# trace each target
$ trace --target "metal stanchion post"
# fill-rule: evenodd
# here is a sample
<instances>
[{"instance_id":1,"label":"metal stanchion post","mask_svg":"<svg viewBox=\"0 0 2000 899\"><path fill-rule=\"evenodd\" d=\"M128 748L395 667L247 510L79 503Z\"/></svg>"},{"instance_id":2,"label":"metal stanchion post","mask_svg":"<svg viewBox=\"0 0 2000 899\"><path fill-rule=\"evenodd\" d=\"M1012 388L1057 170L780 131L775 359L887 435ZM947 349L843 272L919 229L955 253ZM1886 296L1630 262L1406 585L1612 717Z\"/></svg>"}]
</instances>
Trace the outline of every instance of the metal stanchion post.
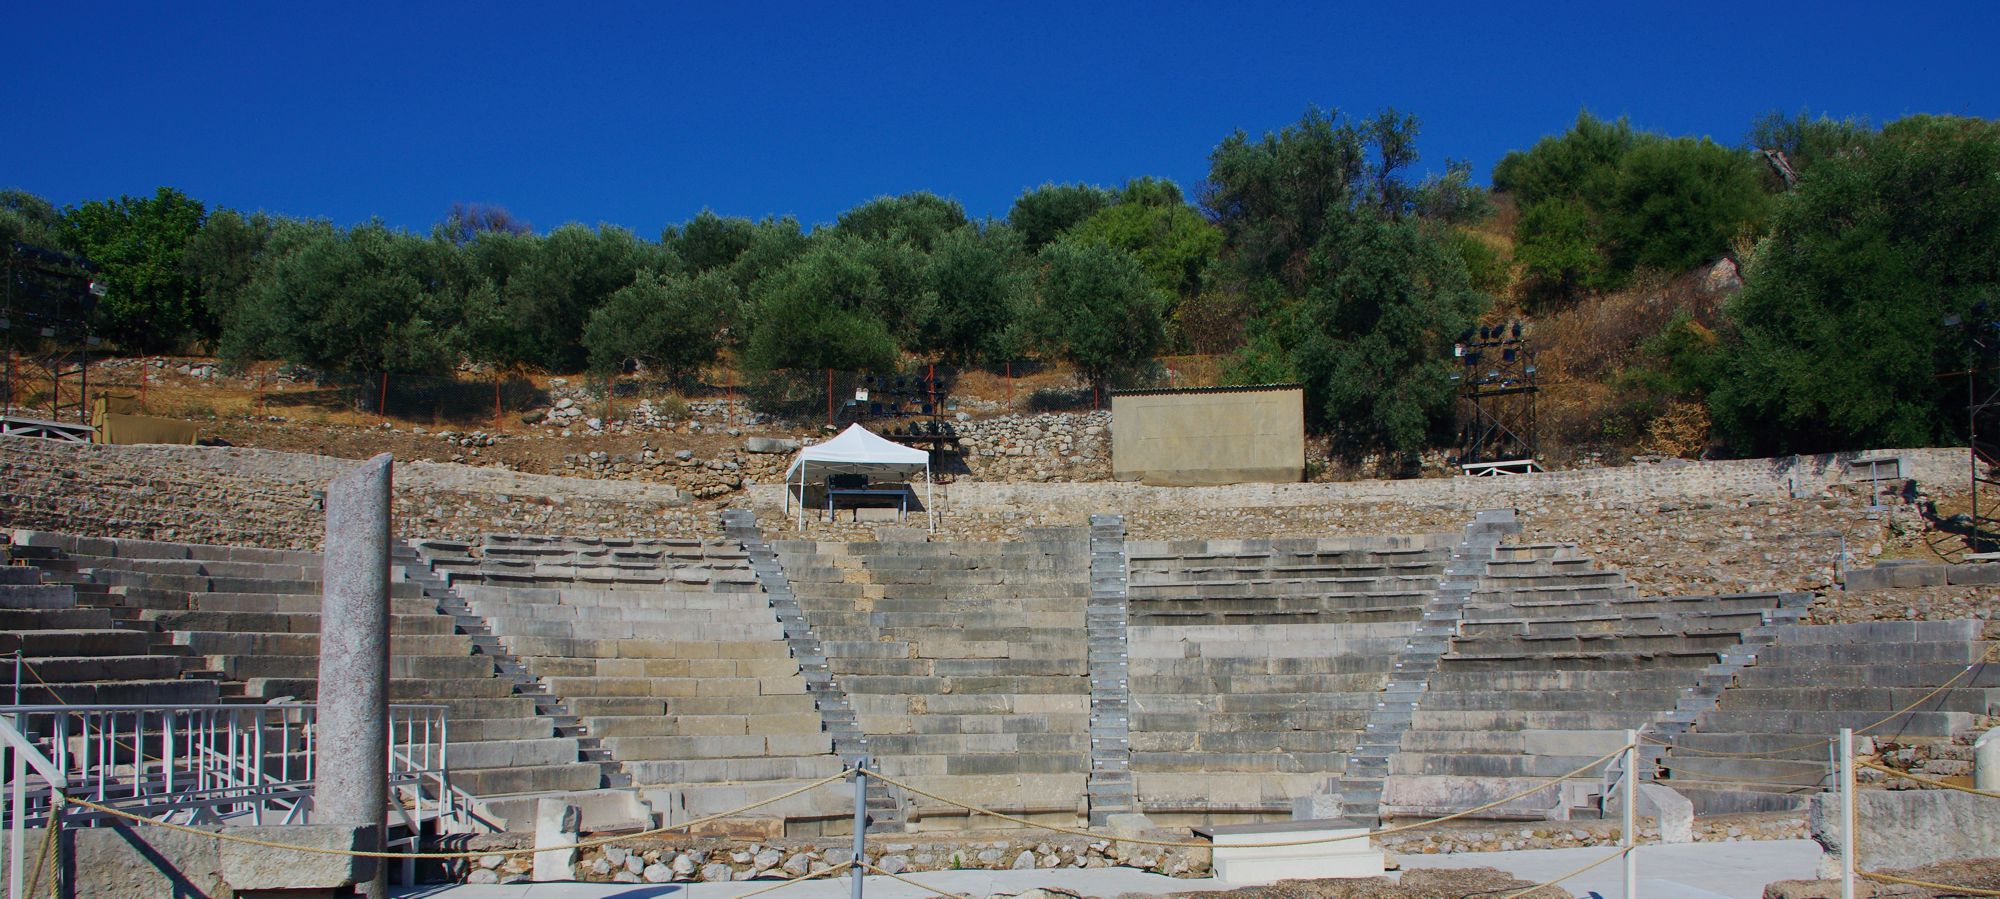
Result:
<instances>
[{"instance_id":1,"label":"metal stanchion post","mask_svg":"<svg viewBox=\"0 0 2000 899\"><path fill-rule=\"evenodd\" d=\"M851 871L852 899L863 899L865 870L863 865L867 824L866 789L868 757L861 757L856 763L854 778L854 813L852 851L852 861L854 866Z\"/></svg>"},{"instance_id":2,"label":"metal stanchion post","mask_svg":"<svg viewBox=\"0 0 2000 899\"><path fill-rule=\"evenodd\" d=\"M1622 841L1623 851L1623 878L1625 899L1637 899L1636 835L1637 813L1637 768L1639 759L1637 730L1626 730L1627 745L1624 768L1624 805Z\"/></svg>"},{"instance_id":3,"label":"metal stanchion post","mask_svg":"<svg viewBox=\"0 0 2000 899\"><path fill-rule=\"evenodd\" d=\"M1854 899L1855 893L1856 844L1854 791L1855 781L1853 750L1853 732L1851 728L1841 728L1839 739L1841 818L1841 899Z\"/></svg>"}]
</instances>

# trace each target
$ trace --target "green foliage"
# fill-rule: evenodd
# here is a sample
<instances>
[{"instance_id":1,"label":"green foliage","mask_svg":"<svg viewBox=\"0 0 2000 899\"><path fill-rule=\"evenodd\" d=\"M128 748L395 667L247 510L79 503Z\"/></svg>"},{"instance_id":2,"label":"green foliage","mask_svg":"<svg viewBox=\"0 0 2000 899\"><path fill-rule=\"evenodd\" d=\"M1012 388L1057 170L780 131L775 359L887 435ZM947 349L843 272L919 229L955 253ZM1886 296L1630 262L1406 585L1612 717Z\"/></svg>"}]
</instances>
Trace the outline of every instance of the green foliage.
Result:
<instances>
[{"instance_id":1,"label":"green foliage","mask_svg":"<svg viewBox=\"0 0 2000 899\"><path fill-rule=\"evenodd\" d=\"M1621 160L1638 145L1656 138L1634 131L1627 120L1604 121L1583 110L1566 134L1541 138L1531 150L1510 152L1496 164L1493 175L1494 190L1510 194L1525 208L1547 200L1597 195L1605 192Z\"/></svg>"},{"instance_id":2,"label":"green foliage","mask_svg":"<svg viewBox=\"0 0 2000 899\"><path fill-rule=\"evenodd\" d=\"M609 374L620 370L628 360L636 360L669 379L685 379L713 360L719 347L718 328L740 301L735 284L724 272L711 270L693 276L681 274L663 275L643 269L631 284L613 293L607 302L593 312L582 335L593 371Z\"/></svg>"},{"instance_id":3,"label":"green foliage","mask_svg":"<svg viewBox=\"0 0 2000 899\"><path fill-rule=\"evenodd\" d=\"M585 364L582 330L591 313L618 290L632 283L640 268L671 271L675 264L657 245L641 243L630 231L606 225L596 230L573 224L560 227L543 238L514 238L523 242L510 247L516 254L504 279L495 279L507 333L497 355L504 361L529 363L556 371L573 371Z\"/></svg>"},{"instance_id":4,"label":"green foliage","mask_svg":"<svg viewBox=\"0 0 2000 899\"><path fill-rule=\"evenodd\" d=\"M1678 273L1723 257L1738 237L1761 226L1768 202L1761 162L1745 151L1723 147L1705 139L1670 139L1634 131L1626 121L1605 122L1584 111L1566 134L1542 139L1530 151L1509 153L1495 168L1494 185L1518 199L1523 213L1516 226L1517 258L1524 265L1529 305L1544 308L1575 299L1580 292L1618 288L1641 267Z\"/></svg>"},{"instance_id":5,"label":"green foliage","mask_svg":"<svg viewBox=\"0 0 2000 899\"><path fill-rule=\"evenodd\" d=\"M1647 141L1625 155L1601 210L1611 270L1626 273L1642 267L1680 273L1724 256L1736 236L1761 225L1767 198L1755 162L1745 153L1706 140L1683 139Z\"/></svg>"},{"instance_id":6,"label":"green foliage","mask_svg":"<svg viewBox=\"0 0 2000 899\"><path fill-rule=\"evenodd\" d=\"M724 218L707 209L703 210L682 226L671 226L663 231L661 243L684 262L689 270L697 273L730 268L757 240L758 226L747 218Z\"/></svg>"},{"instance_id":7,"label":"green foliage","mask_svg":"<svg viewBox=\"0 0 2000 899\"><path fill-rule=\"evenodd\" d=\"M1365 189L1366 145L1362 132L1338 116L1310 107L1299 122L1254 142L1241 130L1225 139L1211 154L1210 174L1201 202L1222 231L1227 255L1247 279L1276 279L1287 293L1296 294L1307 285L1310 253L1326 233L1333 216L1352 205Z\"/></svg>"},{"instance_id":8,"label":"green foliage","mask_svg":"<svg viewBox=\"0 0 2000 899\"><path fill-rule=\"evenodd\" d=\"M944 235L968 224L963 207L955 201L945 199L928 192L917 192L895 197L881 197L842 213L833 229L835 235L875 242L908 242L927 254Z\"/></svg>"},{"instance_id":9,"label":"green foliage","mask_svg":"<svg viewBox=\"0 0 2000 899\"><path fill-rule=\"evenodd\" d=\"M960 363L1008 357L1012 348L1013 326L1031 286L1017 234L1005 226L990 226L983 231L969 226L944 235L928 259L924 277L927 298L920 348L939 353L947 360Z\"/></svg>"},{"instance_id":10,"label":"green foliage","mask_svg":"<svg viewBox=\"0 0 2000 899\"><path fill-rule=\"evenodd\" d=\"M1413 453L1449 429L1454 393L1450 349L1456 336L1475 323L1489 300L1472 288L1463 257L1450 242L1414 220L1394 221L1359 212L1346 212L1338 218L1314 255L1315 283L1298 311L1289 335L1280 335L1306 388L1308 423L1334 436L1338 446L1351 454L1382 448L1397 453Z\"/></svg>"},{"instance_id":11,"label":"green foliage","mask_svg":"<svg viewBox=\"0 0 2000 899\"><path fill-rule=\"evenodd\" d=\"M1450 224L1484 216L1486 204L1455 166L1444 178L1412 186L1401 174L1417 160L1417 120L1388 110L1357 124L1310 108L1300 122L1255 143L1239 131L1215 150L1204 203L1224 234L1223 254L1265 309L1229 370L1236 381L1301 380L1306 385L1308 424L1334 436L1342 452L1414 452L1430 437L1449 429L1453 395L1449 352L1453 338L1474 321L1488 299L1472 287L1467 250L1451 236Z\"/></svg>"},{"instance_id":12,"label":"green foliage","mask_svg":"<svg viewBox=\"0 0 2000 899\"><path fill-rule=\"evenodd\" d=\"M204 321L213 322L210 335L219 333L220 326L259 273L275 223L261 212L246 217L235 210L219 209L208 216L200 231L193 235L186 245L183 261L186 275L193 283Z\"/></svg>"},{"instance_id":13,"label":"green foliage","mask_svg":"<svg viewBox=\"0 0 2000 899\"><path fill-rule=\"evenodd\" d=\"M1009 212L1007 222L1020 236L1026 253L1034 254L1060 237L1064 232L1116 201L1112 193L1101 188L1082 184L1056 184L1050 183L1026 192L1016 199Z\"/></svg>"},{"instance_id":14,"label":"green foliage","mask_svg":"<svg viewBox=\"0 0 2000 899\"><path fill-rule=\"evenodd\" d=\"M61 231L64 247L95 262L109 293L99 301L96 314L99 331L127 346L150 350L169 349L200 333L212 333L213 326L197 303L194 284L183 267L183 254L191 238L201 229L206 214L202 204L171 188L160 187L150 199L124 196L112 201L91 201L65 211Z\"/></svg>"},{"instance_id":15,"label":"green foliage","mask_svg":"<svg viewBox=\"0 0 2000 899\"><path fill-rule=\"evenodd\" d=\"M1783 153L1795 172L1803 177L1823 161L1865 150L1874 140L1877 134L1866 118L1831 119L1823 115L1816 119L1803 110L1789 118L1774 110L1756 119L1749 132L1747 142L1752 148Z\"/></svg>"},{"instance_id":16,"label":"green foliage","mask_svg":"<svg viewBox=\"0 0 2000 899\"><path fill-rule=\"evenodd\" d=\"M1590 215L1581 202L1561 197L1542 201L1529 207L1517 221L1515 259L1522 266L1524 289L1530 310L1544 311L1575 299L1581 291L1599 289L1610 283L1607 262L1594 237L1596 230Z\"/></svg>"},{"instance_id":17,"label":"green foliage","mask_svg":"<svg viewBox=\"0 0 2000 899\"><path fill-rule=\"evenodd\" d=\"M856 242L821 240L789 264L757 282L752 291L754 313L744 361L753 369L832 369L882 372L893 370L897 360L897 344L877 311L885 303L887 294L875 267L847 252Z\"/></svg>"},{"instance_id":18,"label":"green foliage","mask_svg":"<svg viewBox=\"0 0 2000 899\"><path fill-rule=\"evenodd\" d=\"M1123 202L1102 210L1070 229L1065 238L1074 242L1096 243L1126 251L1141 263L1155 288L1175 297L1191 296L1200 289L1205 269L1221 248L1223 235L1198 212L1187 205ZM1171 187L1171 182L1156 182Z\"/></svg>"},{"instance_id":19,"label":"green foliage","mask_svg":"<svg viewBox=\"0 0 2000 899\"><path fill-rule=\"evenodd\" d=\"M449 370L461 355L456 298L428 290L438 273L425 271L426 241L373 223L342 232L325 223L289 223L273 231L271 243L276 256L228 314L222 337L222 353L233 362L275 357L329 371L435 373Z\"/></svg>"},{"instance_id":20,"label":"green foliage","mask_svg":"<svg viewBox=\"0 0 2000 899\"><path fill-rule=\"evenodd\" d=\"M1474 289L1490 295L1502 292L1510 282L1510 262L1503 253L1473 233L1460 229L1450 229L1442 236L1457 252L1465 265L1471 285Z\"/></svg>"},{"instance_id":21,"label":"green foliage","mask_svg":"<svg viewBox=\"0 0 2000 899\"><path fill-rule=\"evenodd\" d=\"M4 259L13 252L13 242L20 242L53 250L61 249L62 214L51 204L39 196L16 189L0 190L0 259Z\"/></svg>"},{"instance_id":22,"label":"green foliage","mask_svg":"<svg viewBox=\"0 0 2000 899\"><path fill-rule=\"evenodd\" d=\"M1046 353L1069 362L1095 387L1108 387L1115 376L1131 372L1152 358L1164 342L1164 317L1171 299L1153 286L1143 266L1127 252L1100 244L1062 240L1045 247L1036 257L1041 270L1036 301L1029 311L1024 325L1036 346Z\"/></svg>"},{"instance_id":23,"label":"green foliage","mask_svg":"<svg viewBox=\"0 0 2000 899\"><path fill-rule=\"evenodd\" d=\"M768 218L757 223L748 244L731 265L729 270L740 291L748 293L751 286L767 275L787 265L804 253L810 244L797 219L787 218Z\"/></svg>"},{"instance_id":24,"label":"green foliage","mask_svg":"<svg viewBox=\"0 0 2000 899\"><path fill-rule=\"evenodd\" d=\"M1982 329L1992 326L2000 290L2000 125L1976 119L1916 116L1889 125L1864 153L1834 156L1821 162L1776 209L1770 242L1728 310L1740 336L1727 371L1710 397L1715 426L1739 452L1808 452L1865 447L1929 445L1962 433L1965 385L1935 377L1938 371L1966 369L1972 361L1961 330L1943 327L1944 316L1956 316Z\"/></svg>"}]
</instances>

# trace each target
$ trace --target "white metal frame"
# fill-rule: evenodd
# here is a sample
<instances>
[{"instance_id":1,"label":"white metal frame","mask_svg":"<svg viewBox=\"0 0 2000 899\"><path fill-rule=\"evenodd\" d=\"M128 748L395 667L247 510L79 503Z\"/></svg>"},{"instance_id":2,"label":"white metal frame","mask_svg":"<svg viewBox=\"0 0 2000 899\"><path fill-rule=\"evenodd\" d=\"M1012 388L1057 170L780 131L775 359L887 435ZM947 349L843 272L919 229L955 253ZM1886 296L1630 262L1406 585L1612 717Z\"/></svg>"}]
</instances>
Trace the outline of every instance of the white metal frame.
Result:
<instances>
[{"instance_id":1,"label":"white metal frame","mask_svg":"<svg viewBox=\"0 0 2000 899\"><path fill-rule=\"evenodd\" d=\"M178 823L311 824L316 707L310 703L262 704L219 704L158 707L137 705L0 706L4 729L47 760L70 795L147 817ZM460 827L471 812L470 796L449 783L447 710L444 706L399 704L389 707L389 785L413 834L426 818ZM16 807L11 817L21 820L46 819L50 803L46 791ZM82 826L95 826L106 815L85 810L67 816ZM24 788L9 777L18 796Z\"/></svg>"}]
</instances>

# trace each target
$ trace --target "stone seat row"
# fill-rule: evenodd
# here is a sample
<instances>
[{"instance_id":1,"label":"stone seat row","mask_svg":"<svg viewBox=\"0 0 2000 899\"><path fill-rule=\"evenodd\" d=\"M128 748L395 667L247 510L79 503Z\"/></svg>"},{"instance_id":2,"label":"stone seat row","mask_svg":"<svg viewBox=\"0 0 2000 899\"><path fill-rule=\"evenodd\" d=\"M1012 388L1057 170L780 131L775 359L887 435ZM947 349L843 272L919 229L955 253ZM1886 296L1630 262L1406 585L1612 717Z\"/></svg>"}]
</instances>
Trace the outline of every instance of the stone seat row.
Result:
<instances>
[{"instance_id":1,"label":"stone seat row","mask_svg":"<svg viewBox=\"0 0 2000 899\"><path fill-rule=\"evenodd\" d=\"M44 577L73 581L88 602L114 621L127 644L186 659L182 678L208 687L206 701L313 701L317 688L320 583L300 576L318 574L315 555L139 541L108 541L51 534L16 534L17 551L39 552ZM511 684L498 678L490 660L475 655L469 638L458 633L416 584L396 580L392 586L391 701L443 705L450 717L451 757L457 784L476 793L508 793L576 783L595 772L577 768L576 742L556 736L547 722L536 719L532 699L513 695ZM167 571L157 563L162 559L270 566L263 574L239 567L230 578ZM156 704L175 704L161 695Z\"/></svg>"}]
</instances>

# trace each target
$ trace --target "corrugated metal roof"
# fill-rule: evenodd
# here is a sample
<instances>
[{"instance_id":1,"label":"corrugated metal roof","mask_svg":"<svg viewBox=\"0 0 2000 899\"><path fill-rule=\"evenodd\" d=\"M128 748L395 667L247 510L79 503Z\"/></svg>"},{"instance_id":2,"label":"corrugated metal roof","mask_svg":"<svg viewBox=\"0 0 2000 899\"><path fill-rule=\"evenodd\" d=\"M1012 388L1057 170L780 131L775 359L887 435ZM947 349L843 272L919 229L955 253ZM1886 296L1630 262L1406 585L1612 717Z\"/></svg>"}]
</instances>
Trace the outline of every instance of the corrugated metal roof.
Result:
<instances>
[{"instance_id":1,"label":"corrugated metal roof","mask_svg":"<svg viewBox=\"0 0 2000 899\"><path fill-rule=\"evenodd\" d=\"M1138 396L1217 393L1245 393L1303 389L1303 385L1294 383L1240 385L1178 388L1160 388L1117 390L1110 391L1110 396Z\"/></svg>"}]
</instances>

